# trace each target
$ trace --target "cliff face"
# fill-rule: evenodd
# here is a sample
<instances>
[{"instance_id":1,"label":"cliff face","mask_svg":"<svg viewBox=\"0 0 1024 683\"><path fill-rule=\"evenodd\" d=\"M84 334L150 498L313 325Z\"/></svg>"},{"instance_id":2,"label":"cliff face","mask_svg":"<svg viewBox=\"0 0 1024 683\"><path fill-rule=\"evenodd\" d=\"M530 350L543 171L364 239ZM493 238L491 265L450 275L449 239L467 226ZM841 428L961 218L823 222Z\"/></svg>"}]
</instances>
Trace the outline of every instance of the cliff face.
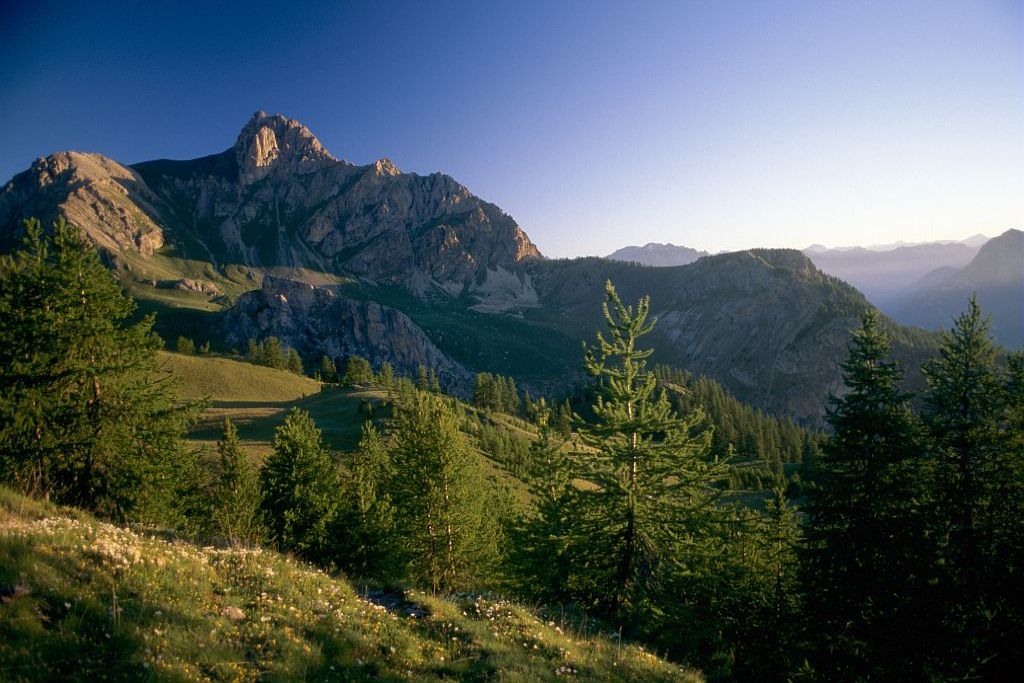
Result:
<instances>
[{"instance_id":1,"label":"cliff face","mask_svg":"<svg viewBox=\"0 0 1024 683\"><path fill-rule=\"evenodd\" d=\"M541 254L514 220L494 205L477 198L451 177L439 173L423 176L402 173L386 158L362 167L333 157L304 125L292 120L259 112L244 127L234 145L223 153L188 161L150 161L128 168L98 154L60 153L39 161L0 191L0 233L10 243L23 216L36 215L49 220L61 214L83 228L100 247L112 252L128 250L147 257L166 243L180 257L212 263L217 269L235 265L264 270L281 266L314 269L407 288L420 295L436 287L453 294L471 294L481 288L491 298L496 287L487 283L497 277L505 293L510 272L519 283L506 298L530 298L532 290L522 268Z\"/></svg>"},{"instance_id":2,"label":"cliff face","mask_svg":"<svg viewBox=\"0 0 1024 683\"><path fill-rule=\"evenodd\" d=\"M366 357L377 370L388 361L399 374L415 377L419 365L434 369L445 389L463 395L472 385L468 370L449 359L408 316L398 310L372 302L356 301L341 295L339 285L315 286L292 280L267 276L261 288L244 294L235 305L222 314L216 326L228 344L242 349L249 338L262 339L273 335L298 351L308 363L315 363L324 353L338 362L351 355Z\"/></svg>"}]
</instances>

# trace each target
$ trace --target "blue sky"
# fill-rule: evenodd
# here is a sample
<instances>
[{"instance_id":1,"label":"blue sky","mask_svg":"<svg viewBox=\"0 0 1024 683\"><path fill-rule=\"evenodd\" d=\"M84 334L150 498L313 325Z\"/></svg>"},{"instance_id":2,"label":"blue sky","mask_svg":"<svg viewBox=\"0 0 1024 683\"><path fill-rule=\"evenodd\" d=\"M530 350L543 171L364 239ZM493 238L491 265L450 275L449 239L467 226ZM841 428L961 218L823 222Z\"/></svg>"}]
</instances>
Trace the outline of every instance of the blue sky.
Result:
<instances>
[{"instance_id":1,"label":"blue sky","mask_svg":"<svg viewBox=\"0 0 1024 683\"><path fill-rule=\"evenodd\" d=\"M1024 226L1024 76L1020 1L683 2L326 2L322 3L36 2L0 4L0 177L7 179L42 155L64 149L100 152L127 163L156 158L191 158L226 149L255 109L281 113L306 123L335 155L364 164L386 155L405 171L445 171L514 216L546 255L604 254L626 244L667 241L714 251L761 246L841 245L959 238Z\"/></svg>"}]
</instances>

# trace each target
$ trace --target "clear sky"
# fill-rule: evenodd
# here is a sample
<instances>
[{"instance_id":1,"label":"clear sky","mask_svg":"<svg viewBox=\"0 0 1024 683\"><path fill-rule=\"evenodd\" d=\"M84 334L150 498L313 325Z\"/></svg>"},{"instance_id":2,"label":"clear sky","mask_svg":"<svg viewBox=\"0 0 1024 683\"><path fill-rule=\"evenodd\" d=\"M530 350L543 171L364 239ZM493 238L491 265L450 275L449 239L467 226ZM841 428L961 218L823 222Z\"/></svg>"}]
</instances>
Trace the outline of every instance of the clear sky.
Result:
<instances>
[{"instance_id":1,"label":"clear sky","mask_svg":"<svg viewBox=\"0 0 1024 683\"><path fill-rule=\"evenodd\" d=\"M516 218L547 256L603 254L629 243L671 242L713 251L761 246L843 245L958 238L1024 227L1024 65L1021 0L780 1L572 2L257 2L33 2L0 2L0 178L6 179L43 155L64 149L101 152L126 163L155 158L192 158L226 149L255 109L281 113L304 122L336 156L364 164L386 155L407 172L445 171Z\"/></svg>"}]
</instances>

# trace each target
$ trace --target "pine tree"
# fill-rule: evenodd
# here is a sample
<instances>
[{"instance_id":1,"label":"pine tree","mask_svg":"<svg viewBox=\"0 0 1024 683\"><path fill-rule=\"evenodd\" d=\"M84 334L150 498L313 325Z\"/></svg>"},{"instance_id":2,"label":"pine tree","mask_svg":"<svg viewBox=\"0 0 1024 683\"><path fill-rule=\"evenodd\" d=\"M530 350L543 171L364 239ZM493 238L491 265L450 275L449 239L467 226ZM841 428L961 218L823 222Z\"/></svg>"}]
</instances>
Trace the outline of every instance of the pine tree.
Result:
<instances>
[{"instance_id":1,"label":"pine tree","mask_svg":"<svg viewBox=\"0 0 1024 683\"><path fill-rule=\"evenodd\" d=\"M990 662L989 666L999 666L1010 653L997 651L995 643L1002 613L1021 610L1008 608L1003 596L1007 555L1000 522L1021 513L1005 507L1013 505L1013 497L1005 488L1005 479L1015 468L1002 425L1006 415L1005 384L996 371L996 350L989 332L989 324L973 296L966 311L956 318L952 330L944 334L938 357L926 364L923 369L927 382L925 421L931 436L936 467L936 500L933 532L941 542L944 574L940 578L940 595L947 627L946 640L939 642L940 654L946 654L949 676L974 676L983 671L982 662ZM1011 569L1018 583L1022 576Z\"/></svg>"},{"instance_id":2,"label":"pine tree","mask_svg":"<svg viewBox=\"0 0 1024 683\"><path fill-rule=\"evenodd\" d=\"M373 375L372 368L368 360L359 356L348 356L346 363L346 367L343 382L349 385L365 385L373 382Z\"/></svg>"},{"instance_id":3,"label":"pine tree","mask_svg":"<svg viewBox=\"0 0 1024 683\"><path fill-rule=\"evenodd\" d=\"M329 555L329 530L337 507L339 486L337 469L323 442L322 435L307 412L294 407L280 427L275 432L272 454L266 459L260 474L263 499L261 506L270 539L282 550L291 550L308 559L323 560Z\"/></svg>"},{"instance_id":4,"label":"pine tree","mask_svg":"<svg viewBox=\"0 0 1024 683\"><path fill-rule=\"evenodd\" d=\"M283 369L287 368L288 358L280 341L276 336L270 336L260 345L261 361L263 364L276 369Z\"/></svg>"},{"instance_id":5,"label":"pine tree","mask_svg":"<svg viewBox=\"0 0 1024 683\"><path fill-rule=\"evenodd\" d=\"M519 522L519 537L518 578L533 597L550 602L560 602L569 599L572 593L570 586L573 566L573 546L571 530L572 507L577 498L573 484L573 468L568 455L564 450L565 442L557 436L550 424L551 411L542 397L535 405L536 422L539 428L538 438L531 444L524 478L530 489L534 503L531 513Z\"/></svg>"},{"instance_id":6,"label":"pine tree","mask_svg":"<svg viewBox=\"0 0 1024 683\"><path fill-rule=\"evenodd\" d=\"M446 401L424 392L416 392L407 404L400 406L396 421L393 454L395 474L388 489L395 514L397 536L402 540L399 551L409 577L416 584L426 586L437 592L477 585L486 578L497 556L497 527L488 504L488 490L479 465L460 431L458 418Z\"/></svg>"},{"instance_id":7,"label":"pine tree","mask_svg":"<svg viewBox=\"0 0 1024 683\"><path fill-rule=\"evenodd\" d=\"M337 381L337 370L334 361L326 354L322 356L319 372L321 381L328 383L333 383Z\"/></svg>"},{"instance_id":8,"label":"pine tree","mask_svg":"<svg viewBox=\"0 0 1024 683\"><path fill-rule=\"evenodd\" d=\"M289 371L299 375L304 374L303 364L302 363L301 358L298 353L294 348L289 348L287 354L286 367Z\"/></svg>"},{"instance_id":9,"label":"pine tree","mask_svg":"<svg viewBox=\"0 0 1024 683\"><path fill-rule=\"evenodd\" d=\"M393 366L388 362L384 362L379 373L378 380L381 386L390 392L395 380Z\"/></svg>"},{"instance_id":10,"label":"pine tree","mask_svg":"<svg viewBox=\"0 0 1024 683\"><path fill-rule=\"evenodd\" d=\"M196 349L193 341L183 336L179 336L176 342L176 346L175 350L179 353L185 355L195 355Z\"/></svg>"},{"instance_id":11,"label":"pine tree","mask_svg":"<svg viewBox=\"0 0 1024 683\"><path fill-rule=\"evenodd\" d=\"M427 370L425 366L421 364L417 369L416 389L420 391L429 391L429 384Z\"/></svg>"},{"instance_id":12,"label":"pine tree","mask_svg":"<svg viewBox=\"0 0 1024 683\"><path fill-rule=\"evenodd\" d=\"M180 523L183 505L194 499L199 480L196 455L185 448L183 438L187 424L194 418L196 405L178 403L173 384L159 367L156 352L164 343L152 332L153 316L131 325L127 322L136 308L80 231L61 220L54 225L52 237L46 237L38 221L28 220L22 247L0 265L0 476L19 489L120 519L132 518L171 523Z\"/></svg>"},{"instance_id":13,"label":"pine tree","mask_svg":"<svg viewBox=\"0 0 1024 683\"><path fill-rule=\"evenodd\" d=\"M347 476L344 483L345 497L343 508L337 517L335 537L339 540L335 555L338 564L348 572L361 576L371 576L379 580L392 578L396 538L394 532L394 510L387 491L387 486L395 474L390 452L391 448L390 440L380 433L370 421L363 424L359 448L347 460Z\"/></svg>"},{"instance_id":14,"label":"pine tree","mask_svg":"<svg viewBox=\"0 0 1024 683\"><path fill-rule=\"evenodd\" d=\"M257 544L262 539L263 531L260 509L261 498L259 472L251 463L242 449L235 426L229 419L225 418L222 437L217 446L219 458L211 484L206 488L211 532L229 539L232 543Z\"/></svg>"},{"instance_id":15,"label":"pine tree","mask_svg":"<svg viewBox=\"0 0 1024 683\"><path fill-rule=\"evenodd\" d=\"M603 309L609 336L598 333L596 346L588 348L584 362L586 371L600 382L600 393L593 409L595 421L580 428L581 439L595 452L580 454L582 476L595 487L584 495L576 530L581 536L580 579L593 602L614 617L628 621L646 616L653 608L658 589L668 574L691 569L703 540L713 535L721 514L715 504L718 494L711 484L726 477L725 466L705 460L710 443L706 433L695 438L690 432L703 420L698 412L682 418L673 411L663 390L657 390L657 379L645 366L651 351L637 349L638 340L652 329L655 321L648 321L649 297L642 298L635 307L624 305L609 280Z\"/></svg>"},{"instance_id":16,"label":"pine tree","mask_svg":"<svg viewBox=\"0 0 1024 683\"><path fill-rule=\"evenodd\" d=\"M922 451L918 426L908 407L908 396L899 389L901 373L895 364L885 361L891 348L874 308L863 314L861 327L854 331L848 360L841 365L848 394L830 400L827 418L835 433L826 444L816 477L816 485L805 508L808 515L805 572L812 624L822 634L816 664L819 675L849 680L867 677L913 676L913 667L919 665L921 640L917 633L923 568L931 558L924 531Z\"/></svg>"}]
</instances>

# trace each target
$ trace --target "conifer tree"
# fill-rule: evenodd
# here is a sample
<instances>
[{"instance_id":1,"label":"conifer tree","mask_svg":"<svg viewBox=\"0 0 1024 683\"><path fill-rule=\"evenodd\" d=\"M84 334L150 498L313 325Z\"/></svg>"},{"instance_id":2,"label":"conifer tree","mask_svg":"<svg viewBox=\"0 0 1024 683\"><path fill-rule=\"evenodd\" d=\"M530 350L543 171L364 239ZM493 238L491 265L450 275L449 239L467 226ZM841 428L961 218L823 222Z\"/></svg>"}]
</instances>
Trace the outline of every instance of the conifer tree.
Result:
<instances>
[{"instance_id":1,"label":"conifer tree","mask_svg":"<svg viewBox=\"0 0 1024 683\"><path fill-rule=\"evenodd\" d=\"M178 403L173 383L159 367L156 352L164 344L151 330L154 320L151 315L134 324L127 323L136 308L81 232L60 219L49 238L36 220L28 220L22 247L0 262L0 476L19 489L120 519L132 518L171 523L180 523L183 504L194 499L199 480L196 455L183 446L184 430L195 414L195 405Z\"/></svg>"},{"instance_id":2,"label":"conifer tree","mask_svg":"<svg viewBox=\"0 0 1024 683\"><path fill-rule=\"evenodd\" d=\"M459 428L458 417L446 401L424 392L418 391L398 410L392 454L395 474L388 489L395 512L396 535L400 540L399 553L410 579L437 592L477 585L486 578L497 556L498 529L488 504L488 491L477 459L471 452Z\"/></svg>"},{"instance_id":3,"label":"conifer tree","mask_svg":"<svg viewBox=\"0 0 1024 683\"><path fill-rule=\"evenodd\" d=\"M782 489L775 488L765 503L765 509L753 536L756 546L756 579L759 584L745 601L749 608L739 619L740 627L734 636L738 651L736 676L741 679L785 681L793 670L798 660L801 633L800 622L802 599L799 577L798 553L802 539L796 512L789 504Z\"/></svg>"},{"instance_id":4,"label":"conifer tree","mask_svg":"<svg viewBox=\"0 0 1024 683\"><path fill-rule=\"evenodd\" d=\"M955 319L952 330L944 334L938 357L927 363L923 369L927 382L925 421L931 436L936 467L936 500L933 532L941 542L942 569L939 593L946 623L946 638L937 644L947 661L947 676L994 676L992 669L1004 663L1010 653L997 646L999 629L1007 626L1006 620L1019 622L1021 607L1007 604L1004 587L1023 581L1020 569L1006 564L1012 554L1005 540L1019 530L1020 509L1013 510L1014 498L1006 480L1018 467L1003 427L1006 415L1005 383L996 369L997 350L989 333L990 323L972 296L965 312ZM1018 520L1015 530L1011 520Z\"/></svg>"},{"instance_id":5,"label":"conifer tree","mask_svg":"<svg viewBox=\"0 0 1024 683\"><path fill-rule=\"evenodd\" d=\"M427 369L424 365L420 364L417 369L416 388L420 391L429 391L429 385Z\"/></svg>"},{"instance_id":6,"label":"conifer tree","mask_svg":"<svg viewBox=\"0 0 1024 683\"><path fill-rule=\"evenodd\" d=\"M185 355L195 355L196 349L194 342L190 339L183 336L179 336L176 342L176 346L175 350L179 353Z\"/></svg>"},{"instance_id":7,"label":"conifer tree","mask_svg":"<svg viewBox=\"0 0 1024 683\"><path fill-rule=\"evenodd\" d=\"M390 579L393 572L395 538L394 531L394 511L386 488L394 475L390 441L368 421L363 426L358 449L347 460L347 475L343 488L345 492L344 508L337 517L335 534L338 544L335 555L338 564L348 571L360 576L372 576L377 579Z\"/></svg>"},{"instance_id":8,"label":"conifer tree","mask_svg":"<svg viewBox=\"0 0 1024 683\"><path fill-rule=\"evenodd\" d=\"M263 501L261 506L270 539L282 550L291 550L308 559L321 560L327 558L329 546L329 530L337 507L338 485L338 471L323 442L322 435L307 412L294 407L282 425L276 429L273 444L273 451L264 464L260 474Z\"/></svg>"},{"instance_id":9,"label":"conifer tree","mask_svg":"<svg viewBox=\"0 0 1024 683\"><path fill-rule=\"evenodd\" d=\"M349 385L363 385L368 384L373 381L373 375L372 368L368 360L359 356L352 355L347 358L343 382Z\"/></svg>"},{"instance_id":10,"label":"conifer tree","mask_svg":"<svg viewBox=\"0 0 1024 683\"><path fill-rule=\"evenodd\" d=\"M286 369L288 362L288 357L279 339L275 336L270 336L260 345L261 361L263 364L276 369Z\"/></svg>"},{"instance_id":11,"label":"conifer tree","mask_svg":"<svg viewBox=\"0 0 1024 683\"><path fill-rule=\"evenodd\" d=\"M319 372L321 381L328 383L333 383L337 381L337 370L334 361L326 354L322 356Z\"/></svg>"},{"instance_id":12,"label":"conifer tree","mask_svg":"<svg viewBox=\"0 0 1024 683\"><path fill-rule=\"evenodd\" d=\"M488 407L490 401L489 394L491 390L492 378L489 373L476 373L474 392L472 400L473 405L479 408L484 409Z\"/></svg>"},{"instance_id":13,"label":"conifer tree","mask_svg":"<svg viewBox=\"0 0 1024 683\"><path fill-rule=\"evenodd\" d=\"M393 366L388 362L384 362L379 373L378 380L383 388L390 390L395 380Z\"/></svg>"},{"instance_id":14,"label":"conifer tree","mask_svg":"<svg viewBox=\"0 0 1024 683\"><path fill-rule=\"evenodd\" d=\"M572 505L576 500L575 489L572 483L573 469L569 456L564 449L565 443L550 426L551 411L542 397L534 406L539 433L538 438L530 445L525 477L534 501L532 513L520 522L519 579L532 595L545 601L558 602L569 599L572 594L570 584L573 567Z\"/></svg>"},{"instance_id":15,"label":"conifer tree","mask_svg":"<svg viewBox=\"0 0 1024 683\"><path fill-rule=\"evenodd\" d=\"M872 308L863 314L861 327L854 331L848 360L842 364L844 382L849 391L844 396L831 399L826 418L835 432L827 442L817 471L816 486L806 506L808 544L805 567L810 617L820 635L816 669L821 676L848 680L879 676L914 676L913 667L920 664L919 610L924 568L931 559L924 533L923 474L919 428L907 405L908 396L899 389L901 373L896 364L887 361L891 343L880 327L880 314Z\"/></svg>"},{"instance_id":16,"label":"conifer tree","mask_svg":"<svg viewBox=\"0 0 1024 683\"><path fill-rule=\"evenodd\" d=\"M241 447L236 428L229 418L225 418L222 439L218 442L217 449L219 457L212 481L207 490L208 507L212 533L225 537L233 543L256 544L262 539L263 531L260 508L261 498L259 472L252 464Z\"/></svg>"},{"instance_id":17,"label":"conifer tree","mask_svg":"<svg viewBox=\"0 0 1024 683\"><path fill-rule=\"evenodd\" d=\"M725 478L725 465L706 461L709 444L707 434L695 437L691 432L703 419L698 412L681 418L672 410L664 390L658 390L656 376L645 367L651 351L637 348L638 340L652 329L655 321L648 321L650 299L644 296L635 307L624 305L609 280L603 310L609 333L598 333L596 346L587 349L584 364L588 373L599 380L600 395L593 407L595 421L580 428L581 437L594 453L580 453L581 475L595 487L584 495L575 527L581 537L580 582L589 599L614 617L625 620L643 617L653 611L658 588L669 574L690 569L699 563L701 542L714 535L721 514L715 503L718 493L712 484Z\"/></svg>"},{"instance_id":18,"label":"conifer tree","mask_svg":"<svg viewBox=\"0 0 1024 683\"><path fill-rule=\"evenodd\" d=\"M297 351L293 348L289 348L287 355L286 366L289 371L299 375L304 373L303 365L300 357Z\"/></svg>"}]
</instances>

